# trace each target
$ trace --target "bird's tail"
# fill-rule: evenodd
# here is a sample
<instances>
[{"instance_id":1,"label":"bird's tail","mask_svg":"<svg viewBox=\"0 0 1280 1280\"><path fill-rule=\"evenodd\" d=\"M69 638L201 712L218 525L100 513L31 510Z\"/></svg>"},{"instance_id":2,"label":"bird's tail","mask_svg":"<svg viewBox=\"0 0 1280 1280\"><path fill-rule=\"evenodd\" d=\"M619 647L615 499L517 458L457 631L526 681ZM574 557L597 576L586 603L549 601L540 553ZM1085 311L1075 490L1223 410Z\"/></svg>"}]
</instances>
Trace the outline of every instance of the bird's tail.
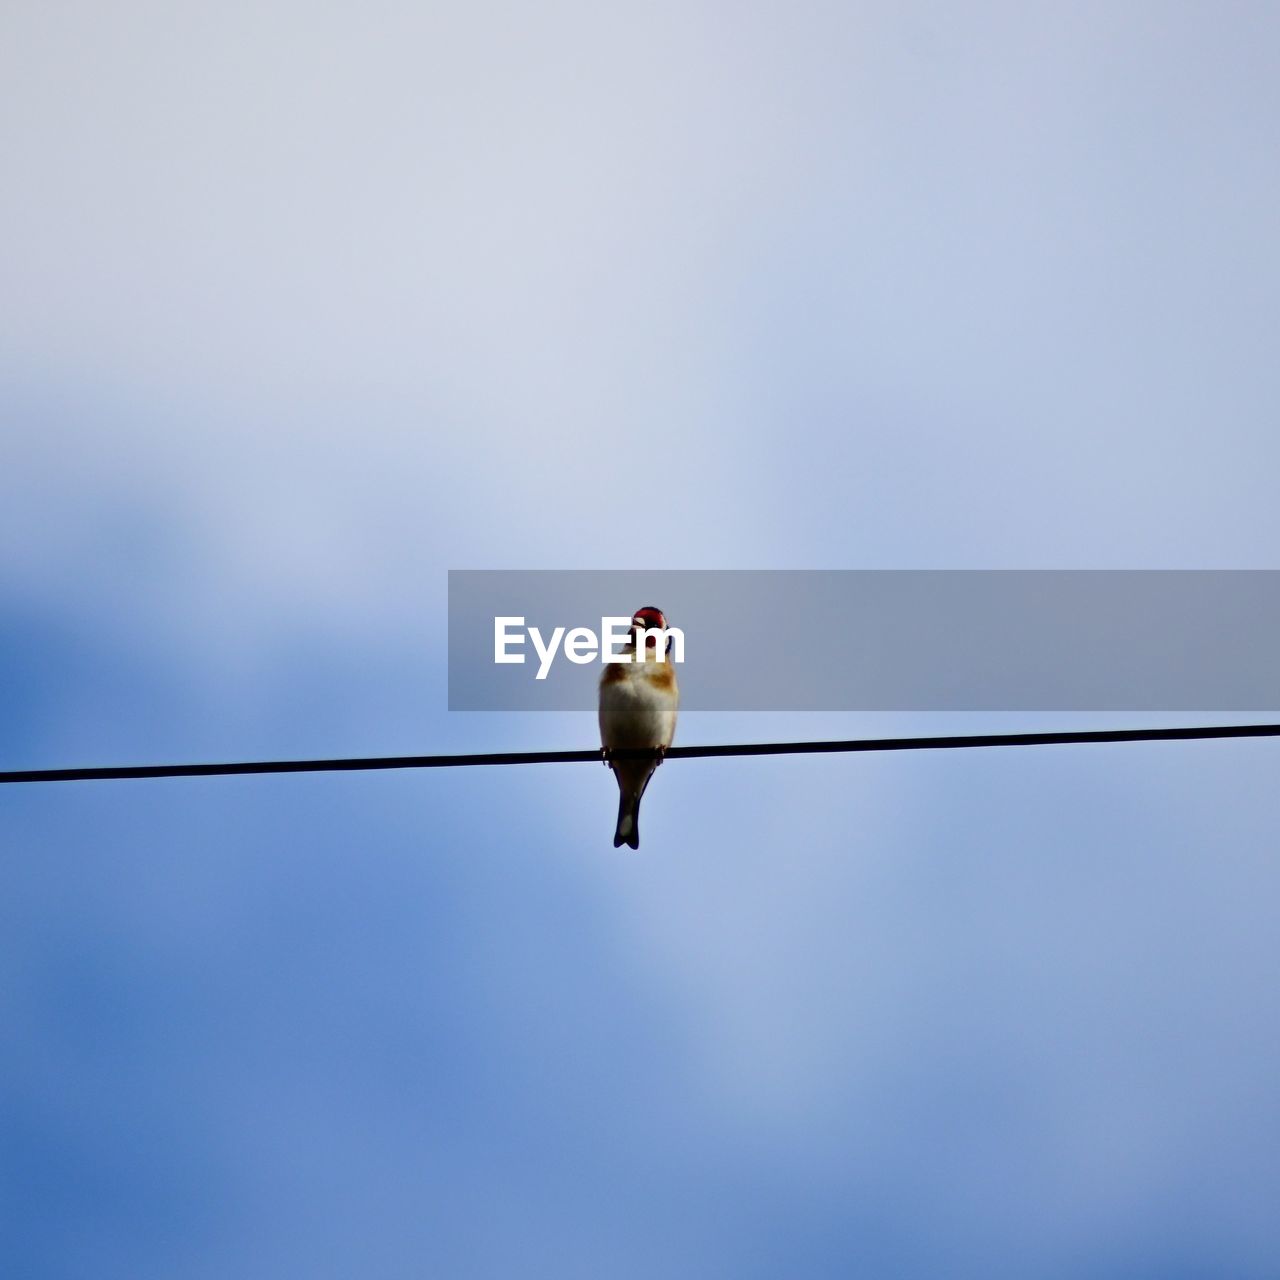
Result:
<instances>
[{"instance_id":1,"label":"bird's tail","mask_svg":"<svg viewBox=\"0 0 1280 1280\"><path fill-rule=\"evenodd\" d=\"M628 788L621 788L617 825L613 842L615 849L625 844L634 850L639 848L638 815L640 796Z\"/></svg>"}]
</instances>

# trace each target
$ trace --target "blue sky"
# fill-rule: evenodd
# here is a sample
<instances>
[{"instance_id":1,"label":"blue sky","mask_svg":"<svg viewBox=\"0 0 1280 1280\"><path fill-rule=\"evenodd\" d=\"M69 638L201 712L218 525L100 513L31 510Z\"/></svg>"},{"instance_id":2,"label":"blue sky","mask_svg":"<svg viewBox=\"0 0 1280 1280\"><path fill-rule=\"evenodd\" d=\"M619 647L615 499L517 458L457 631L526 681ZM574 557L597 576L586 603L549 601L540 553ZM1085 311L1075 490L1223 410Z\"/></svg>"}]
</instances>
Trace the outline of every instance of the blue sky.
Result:
<instances>
[{"instance_id":1,"label":"blue sky","mask_svg":"<svg viewBox=\"0 0 1280 1280\"><path fill-rule=\"evenodd\" d=\"M592 717L446 713L445 574L449 568L1273 568L1277 553L1280 20L1270 5L1082 5L396 6L225 5L199 14L127 1L113 6L11 4L0 21L0 664L0 756L7 766L591 746ZM640 857L612 851L613 781L588 767L7 788L0 802L6 881L0 900L0 1247L22 1275L46 1277L977 1275L1175 1277L1273 1275L1280 1263L1279 1053L1275 745L1225 742L879 758L672 762L649 790ZM687 716L682 742L1118 722L1123 716Z\"/></svg>"}]
</instances>

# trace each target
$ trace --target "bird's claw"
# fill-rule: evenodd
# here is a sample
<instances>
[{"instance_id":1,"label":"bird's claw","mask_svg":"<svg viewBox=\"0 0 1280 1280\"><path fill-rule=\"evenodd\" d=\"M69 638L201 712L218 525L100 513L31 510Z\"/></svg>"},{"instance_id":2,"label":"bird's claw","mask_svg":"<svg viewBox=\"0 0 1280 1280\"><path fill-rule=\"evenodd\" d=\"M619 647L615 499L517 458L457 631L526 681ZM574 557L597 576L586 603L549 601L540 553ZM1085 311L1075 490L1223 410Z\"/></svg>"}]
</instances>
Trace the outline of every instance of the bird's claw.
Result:
<instances>
[{"instance_id":1,"label":"bird's claw","mask_svg":"<svg viewBox=\"0 0 1280 1280\"><path fill-rule=\"evenodd\" d=\"M600 751L602 762L605 766L613 768L612 752L610 748L606 747L602 747ZM655 768L663 763L667 750L667 746L658 746L654 748L655 756Z\"/></svg>"}]
</instances>

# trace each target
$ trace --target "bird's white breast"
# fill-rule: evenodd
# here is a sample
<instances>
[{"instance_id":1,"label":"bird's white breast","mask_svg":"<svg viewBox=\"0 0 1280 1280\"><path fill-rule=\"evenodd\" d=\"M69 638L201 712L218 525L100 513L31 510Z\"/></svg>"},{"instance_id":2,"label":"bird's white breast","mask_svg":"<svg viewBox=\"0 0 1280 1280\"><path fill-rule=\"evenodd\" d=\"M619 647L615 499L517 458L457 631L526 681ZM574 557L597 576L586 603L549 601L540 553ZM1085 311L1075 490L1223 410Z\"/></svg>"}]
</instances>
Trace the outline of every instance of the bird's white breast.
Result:
<instances>
[{"instance_id":1,"label":"bird's white breast","mask_svg":"<svg viewBox=\"0 0 1280 1280\"><path fill-rule=\"evenodd\" d=\"M618 668L622 675L606 673L600 687L599 718L602 744L610 747L669 746L674 736L678 698L673 671L668 667L662 680L655 680L647 668L652 664L636 664Z\"/></svg>"}]
</instances>

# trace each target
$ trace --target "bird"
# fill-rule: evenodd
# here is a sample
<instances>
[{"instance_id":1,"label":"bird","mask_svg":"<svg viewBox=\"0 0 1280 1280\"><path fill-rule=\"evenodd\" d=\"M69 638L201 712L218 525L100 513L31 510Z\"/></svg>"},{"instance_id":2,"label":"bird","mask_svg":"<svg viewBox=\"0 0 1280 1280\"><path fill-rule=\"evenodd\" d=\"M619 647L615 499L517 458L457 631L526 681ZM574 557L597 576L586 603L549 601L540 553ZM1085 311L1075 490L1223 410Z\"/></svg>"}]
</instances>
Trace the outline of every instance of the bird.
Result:
<instances>
[{"instance_id":1,"label":"bird","mask_svg":"<svg viewBox=\"0 0 1280 1280\"><path fill-rule=\"evenodd\" d=\"M605 663L599 686L599 722L603 759L615 774L620 793L618 816L613 844L616 849L624 844L635 850L639 848L638 811L641 797L674 736L679 696L675 670L665 651L658 653L656 636L648 636L641 652L636 654L640 631L667 627L663 611L648 605L636 611L631 620L631 633L620 654L626 661ZM613 759L612 752L626 748L652 748L656 753L653 758Z\"/></svg>"}]
</instances>

